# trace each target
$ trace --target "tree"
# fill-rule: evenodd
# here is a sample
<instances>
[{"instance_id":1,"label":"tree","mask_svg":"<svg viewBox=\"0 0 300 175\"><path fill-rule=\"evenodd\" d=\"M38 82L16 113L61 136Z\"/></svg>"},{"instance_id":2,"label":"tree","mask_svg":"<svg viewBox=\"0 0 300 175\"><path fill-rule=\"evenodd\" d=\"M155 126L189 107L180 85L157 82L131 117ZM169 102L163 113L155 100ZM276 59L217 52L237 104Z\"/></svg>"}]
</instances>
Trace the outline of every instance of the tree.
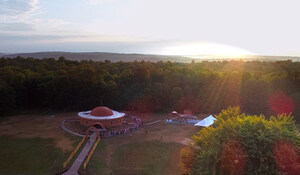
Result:
<instances>
[{"instance_id":1,"label":"tree","mask_svg":"<svg viewBox=\"0 0 300 175\"><path fill-rule=\"evenodd\" d=\"M13 88L8 86L7 85L4 81L0 79L0 116L4 115L11 111L15 110L16 104L15 97L16 99L16 94Z\"/></svg>"},{"instance_id":2,"label":"tree","mask_svg":"<svg viewBox=\"0 0 300 175\"><path fill-rule=\"evenodd\" d=\"M179 165L183 175L187 175L190 174L192 169L194 165L195 157L194 158L195 154L195 150L191 147L185 147L181 149L180 154L180 161Z\"/></svg>"},{"instance_id":3,"label":"tree","mask_svg":"<svg viewBox=\"0 0 300 175\"><path fill-rule=\"evenodd\" d=\"M214 128L210 127L201 129L196 135L192 136L196 146L195 163L191 170L191 174L247 174L251 175L270 174L278 174L285 173L289 175L294 175L293 173L300 173L299 165L300 139L299 132L295 124L291 115L282 114L275 117L271 115L270 120L266 120L263 115L258 116L254 115L253 116L240 113L239 107L235 107L224 110L216 117L218 120ZM280 158L284 154L290 156L290 159ZM287 167L289 160L295 168ZM281 144L282 140L287 141L287 145Z\"/></svg>"}]
</instances>

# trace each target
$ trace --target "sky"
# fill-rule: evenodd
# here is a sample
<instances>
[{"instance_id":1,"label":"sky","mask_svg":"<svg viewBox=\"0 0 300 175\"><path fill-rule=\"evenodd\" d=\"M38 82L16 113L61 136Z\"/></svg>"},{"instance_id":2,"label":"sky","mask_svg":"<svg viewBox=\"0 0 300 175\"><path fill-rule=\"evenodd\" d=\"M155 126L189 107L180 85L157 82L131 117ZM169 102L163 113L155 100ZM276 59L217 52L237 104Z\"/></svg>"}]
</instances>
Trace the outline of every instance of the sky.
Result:
<instances>
[{"instance_id":1,"label":"sky","mask_svg":"<svg viewBox=\"0 0 300 175\"><path fill-rule=\"evenodd\" d=\"M7 53L36 52L45 51L97 52L136 53L178 55L200 55L204 54L223 55L267 55L300 56L300 24L299 20L300 14L300 2L295 0L194 0L0 0L0 53Z\"/></svg>"}]
</instances>

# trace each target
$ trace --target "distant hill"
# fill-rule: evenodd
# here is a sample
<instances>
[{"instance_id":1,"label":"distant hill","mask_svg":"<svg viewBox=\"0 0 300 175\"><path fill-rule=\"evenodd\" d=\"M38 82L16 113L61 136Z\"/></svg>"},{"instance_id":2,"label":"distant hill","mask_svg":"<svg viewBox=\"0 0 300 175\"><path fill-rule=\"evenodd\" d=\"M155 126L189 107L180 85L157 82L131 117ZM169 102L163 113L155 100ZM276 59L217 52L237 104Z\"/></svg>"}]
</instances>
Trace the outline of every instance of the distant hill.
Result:
<instances>
[{"instance_id":1,"label":"distant hill","mask_svg":"<svg viewBox=\"0 0 300 175\"><path fill-rule=\"evenodd\" d=\"M236 60L242 59L246 61L256 61L254 60L261 61L275 61L290 60L299 62L300 61L300 57L286 56L273 56L255 55L245 55L241 57L235 56L236 57L225 56L207 55L198 55L194 56L185 56L188 57L196 59L194 60L205 60L212 61L223 60L227 60L238 59Z\"/></svg>"},{"instance_id":2,"label":"distant hill","mask_svg":"<svg viewBox=\"0 0 300 175\"><path fill-rule=\"evenodd\" d=\"M157 55L135 54L121 54L117 53L95 52L44 52L37 52L35 53L28 53L6 54L0 56L14 58L18 56L25 57L25 58L30 57L41 59L46 58L53 58L57 59L61 56L64 56L66 59L71 60L85 60L102 61L109 60L113 62L124 61L122 62L137 61L143 61L141 60L154 62L161 61L183 62L191 62L193 58L188 58L181 56L171 56Z\"/></svg>"},{"instance_id":3,"label":"distant hill","mask_svg":"<svg viewBox=\"0 0 300 175\"><path fill-rule=\"evenodd\" d=\"M62 56L69 60L78 60L76 61L85 60L102 61L109 60L113 62L124 61L122 62L139 61L152 61L150 62L165 61L177 62L190 63L193 59L195 62L206 61L216 61L225 60L242 59L248 61L258 60L261 61L274 61L285 60L300 61L300 57L280 56L270 56L252 55L248 55L241 57L236 57L207 55L185 56L174 56L162 55L140 54L124 54L118 53L96 52L38 52L34 53L24 53L8 54L0 53L0 57L5 57L14 58L18 56L25 57L25 58L30 57L41 59L46 58L53 58L57 59Z\"/></svg>"}]
</instances>

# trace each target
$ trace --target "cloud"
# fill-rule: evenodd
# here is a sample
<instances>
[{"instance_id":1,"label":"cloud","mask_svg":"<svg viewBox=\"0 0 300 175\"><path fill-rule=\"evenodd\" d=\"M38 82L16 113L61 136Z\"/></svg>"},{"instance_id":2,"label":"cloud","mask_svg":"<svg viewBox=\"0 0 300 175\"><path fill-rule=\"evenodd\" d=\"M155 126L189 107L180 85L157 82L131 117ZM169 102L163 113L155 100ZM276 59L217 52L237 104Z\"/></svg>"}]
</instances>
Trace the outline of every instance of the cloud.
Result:
<instances>
[{"instance_id":1,"label":"cloud","mask_svg":"<svg viewBox=\"0 0 300 175\"><path fill-rule=\"evenodd\" d=\"M4 33L0 33L0 40L3 41L7 42L12 41L12 42L18 40L19 42L22 41L26 41L26 42L30 41L34 41L51 40L55 40L60 39L67 38L66 36L52 35L22 35L14 34Z\"/></svg>"},{"instance_id":2,"label":"cloud","mask_svg":"<svg viewBox=\"0 0 300 175\"><path fill-rule=\"evenodd\" d=\"M35 29L34 28L32 16L37 13L38 9L39 9L38 4L38 0L0 0L0 31L3 35L3 32L16 33L33 31Z\"/></svg>"},{"instance_id":3,"label":"cloud","mask_svg":"<svg viewBox=\"0 0 300 175\"><path fill-rule=\"evenodd\" d=\"M20 23L19 22L15 23L0 23L0 31L9 31L13 32L18 31L29 31L33 30L33 26L29 24L24 23Z\"/></svg>"},{"instance_id":4,"label":"cloud","mask_svg":"<svg viewBox=\"0 0 300 175\"><path fill-rule=\"evenodd\" d=\"M38 5L40 5L38 0L0 0L0 40L3 41L4 39L7 40L23 41L25 39L27 40L31 38L34 42L39 39L44 40L50 40L61 39L65 37L57 37L58 35L62 35L63 32L68 35L68 33L65 29L69 23L65 21L60 19L48 18L39 18L38 15L42 13L42 8ZM77 35L73 35L74 38Z\"/></svg>"},{"instance_id":5,"label":"cloud","mask_svg":"<svg viewBox=\"0 0 300 175\"><path fill-rule=\"evenodd\" d=\"M0 0L0 21L3 22L23 22L29 19L38 9L38 0Z\"/></svg>"},{"instance_id":6,"label":"cloud","mask_svg":"<svg viewBox=\"0 0 300 175\"><path fill-rule=\"evenodd\" d=\"M115 1L113 0L88 0L88 3L92 5L97 5L106 3Z\"/></svg>"}]
</instances>

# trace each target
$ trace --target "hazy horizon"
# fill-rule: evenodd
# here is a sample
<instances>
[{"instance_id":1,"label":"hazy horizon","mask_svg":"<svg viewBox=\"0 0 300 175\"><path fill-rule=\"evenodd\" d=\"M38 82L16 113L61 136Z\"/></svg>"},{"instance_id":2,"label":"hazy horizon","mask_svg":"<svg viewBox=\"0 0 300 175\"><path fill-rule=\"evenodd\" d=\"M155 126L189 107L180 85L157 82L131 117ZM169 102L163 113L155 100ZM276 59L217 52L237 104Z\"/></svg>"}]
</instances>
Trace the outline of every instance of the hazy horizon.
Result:
<instances>
[{"instance_id":1,"label":"hazy horizon","mask_svg":"<svg viewBox=\"0 0 300 175\"><path fill-rule=\"evenodd\" d=\"M133 52L116 52L98 51L62 51L52 50L46 51L40 50L42 51L30 52L9 52L11 53L0 52L0 54L5 55L25 54L29 54L46 53L75 53L73 54L79 53L77 54L86 53L99 53L118 54L133 55L135 54L140 55L144 55L171 56L177 56L193 58L208 57L218 57L223 58L230 57L234 58L251 57L259 56L257 57L293 57L300 58L300 54L299 56L281 55L261 55L255 54L237 55L227 55L209 54L197 54L193 55L171 54L158 54L152 53L154 54L149 53Z\"/></svg>"}]
</instances>

